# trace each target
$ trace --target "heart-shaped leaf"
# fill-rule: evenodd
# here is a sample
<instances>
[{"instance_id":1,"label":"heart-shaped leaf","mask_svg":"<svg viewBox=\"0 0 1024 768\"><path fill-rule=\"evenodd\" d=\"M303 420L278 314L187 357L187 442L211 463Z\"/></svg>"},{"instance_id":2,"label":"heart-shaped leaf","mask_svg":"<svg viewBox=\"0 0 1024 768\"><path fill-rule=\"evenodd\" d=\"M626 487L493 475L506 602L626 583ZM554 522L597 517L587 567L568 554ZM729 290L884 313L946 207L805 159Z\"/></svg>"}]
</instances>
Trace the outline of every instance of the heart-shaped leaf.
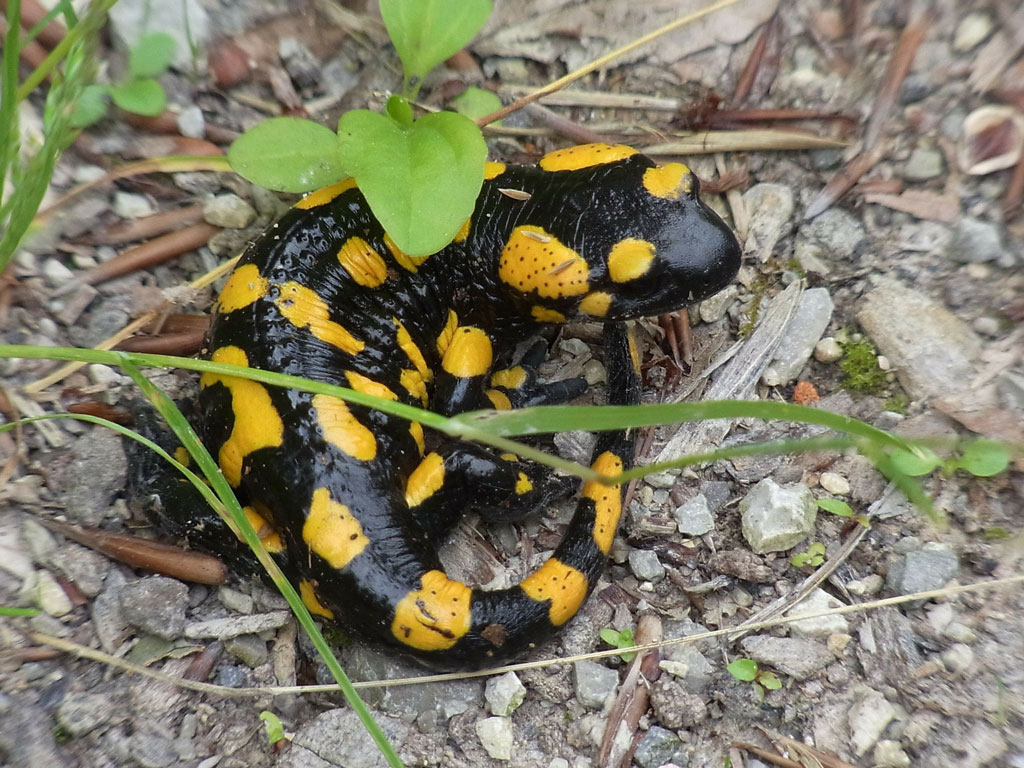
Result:
<instances>
[{"instance_id":1,"label":"heart-shaped leaf","mask_svg":"<svg viewBox=\"0 0 1024 768\"><path fill-rule=\"evenodd\" d=\"M488 0L380 0L380 11L389 35L402 62L408 79L422 79L429 71L464 47L483 26L491 11L492 3Z\"/></svg>"},{"instance_id":2,"label":"heart-shaped leaf","mask_svg":"<svg viewBox=\"0 0 1024 768\"><path fill-rule=\"evenodd\" d=\"M343 115L339 122L338 137L342 168L355 179L375 215L398 246L410 256L424 256L434 253L447 245L470 216L482 184L486 147L480 131L471 120L455 113L443 112L425 115L406 129L387 116L365 110L354 110Z\"/></svg>"},{"instance_id":3,"label":"heart-shaped leaf","mask_svg":"<svg viewBox=\"0 0 1024 768\"><path fill-rule=\"evenodd\" d=\"M287 117L264 120L235 140L228 150L228 160L233 170L248 180L267 188L287 192L305 192L334 183L345 176L338 159L338 137L329 129L312 121Z\"/></svg>"},{"instance_id":4,"label":"heart-shaped leaf","mask_svg":"<svg viewBox=\"0 0 1024 768\"><path fill-rule=\"evenodd\" d=\"M115 104L125 111L144 116L153 116L161 114L166 107L166 95L162 87L155 79L148 78L135 80L109 88L109 93Z\"/></svg>"},{"instance_id":5,"label":"heart-shaped leaf","mask_svg":"<svg viewBox=\"0 0 1024 768\"><path fill-rule=\"evenodd\" d=\"M174 39L169 34L157 32L145 35L130 51L129 60L129 71L132 78L158 77L170 66L173 56L175 45Z\"/></svg>"}]
</instances>

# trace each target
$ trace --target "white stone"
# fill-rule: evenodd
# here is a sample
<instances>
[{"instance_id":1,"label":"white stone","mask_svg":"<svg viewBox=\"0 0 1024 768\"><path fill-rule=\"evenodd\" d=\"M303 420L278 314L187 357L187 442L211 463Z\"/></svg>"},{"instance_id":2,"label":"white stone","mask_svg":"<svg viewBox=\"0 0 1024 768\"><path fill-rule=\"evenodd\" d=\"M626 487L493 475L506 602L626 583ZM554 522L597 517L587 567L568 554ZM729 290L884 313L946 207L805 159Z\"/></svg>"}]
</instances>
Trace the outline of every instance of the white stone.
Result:
<instances>
[{"instance_id":1,"label":"white stone","mask_svg":"<svg viewBox=\"0 0 1024 768\"><path fill-rule=\"evenodd\" d=\"M171 64L182 71L190 71L195 67L205 66L206 56L201 54L194 59L191 47L192 43L202 50L210 36L210 24L207 12L198 0L182 0L175 2L151 2L147 0L119 0L109 12L110 28L115 42L124 50L129 50L136 46L143 36L150 32L164 32L176 41Z\"/></svg>"},{"instance_id":2,"label":"white stone","mask_svg":"<svg viewBox=\"0 0 1024 768\"><path fill-rule=\"evenodd\" d=\"M501 717L507 717L522 704L526 694L526 689L515 673L511 671L506 674L488 679L485 688L485 698L493 715Z\"/></svg>"},{"instance_id":3,"label":"white stone","mask_svg":"<svg viewBox=\"0 0 1024 768\"><path fill-rule=\"evenodd\" d=\"M47 570L40 570L35 573L33 589L33 602L47 615L58 618L71 612L74 606L64 590Z\"/></svg>"},{"instance_id":4,"label":"white stone","mask_svg":"<svg viewBox=\"0 0 1024 768\"><path fill-rule=\"evenodd\" d=\"M101 385L111 385L120 383L124 378L113 368L106 365L96 363L87 365L87 373L90 379L94 384Z\"/></svg>"},{"instance_id":5,"label":"white stone","mask_svg":"<svg viewBox=\"0 0 1024 768\"><path fill-rule=\"evenodd\" d=\"M850 709L848 715L848 720L851 732L851 742L858 757L862 756L873 747L890 722L895 718L896 711L893 705L879 692L872 689L867 689L866 693L858 699Z\"/></svg>"},{"instance_id":6,"label":"white stone","mask_svg":"<svg viewBox=\"0 0 1024 768\"><path fill-rule=\"evenodd\" d=\"M134 219L148 216L154 213L153 206L145 195L121 191L115 193L113 204L114 211L121 217L127 219Z\"/></svg>"},{"instance_id":7,"label":"white stone","mask_svg":"<svg viewBox=\"0 0 1024 768\"><path fill-rule=\"evenodd\" d=\"M955 643L941 655L942 661L947 670L953 673L958 673L963 672L969 668L973 662L974 658L974 652L968 645L961 643Z\"/></svg>"},{"instance_id":8,"label":"white stone","mask_svg":"<svg viewBox=\"0 0 1024 768\"><path fill-rule=\"evenodd\" d=\"M815 346L814 351L814 359L823 363L831 363L840 360L843 356L843 351L842 347L834 337L823 337Z\"/></svg>"},{"instance_id":9,"label":"white stone","mask_svg":"<svg viewBox=\"0 0 1024 768\"><path fill-rule=\"evenodd\" d=\"M59 288L75 279L75 273L67 267L58 259L52 257L45 260L42 267L42 273L48 284L55 288Z\"/></svg>"},{"instance_id":10,"label":"white stone","mask_svg":"<svg viewBox=\"0 0 1024 768\"><path fill-rule=\"evenodd\" d=\"M476 733L482 745L491 758L499 760L510 760L512 756L513 738L512 721L506 717L487 717L476 722Z\"/></svg>"},{"instance_id":11,"label":"white stone","mask_svg":"<svg viewBox=\"0 0 1024 768\"><path fill-rule=\"evenodd\" d=\"M842 615L831 615L805 619L788 624L792 635L799 637L820 638L827 639L830 635L847 633L849 628L848 620ZM833 609L842 607L843 603L820 588L815 590L805 599L792 608L786 615L791 617Z\"/></svg>"},{"instance_id":12,"label":"white stone","mask_svg":"<svg viewBox=\"0 0 1024 768\"><path fill-rule=\"evenodd\" d=\"M675 510L675 520L681 533L690 536L700 536L711 532L714 528L714 518L710 510L708 502L704 494L698 494Z\"/></svg>"},{"instance_id":13,"label":"white stone","mask_svg":"<svg viewBox=\"0 0 1024 768\"><path fill-rule=\"evenodd\" d=\"M200 139L204 137L205 133L205 119L202 111L197 105L190 105L181 111L177 118L177 123L179 131L183 136Z\"/></svg>"},{"instance_id":14,"label":"white stone","mask_svg":"<svg viewBox=\"0 0 1024 768\"><path fill-rule=\"evenodd\" d=\"M969 51L990 35L993 28L993 23L991 17L987 12L975 11L964 16L958 25L954 34L953 49L961 53Z\"/></svg>"},{"instance_id":15,"label":"white stone","mask_svg":"<svg viewBox=\"0 0 1024 768\"><path fill-rule=\"evenodd\" d=\"M818 508L810 489L800 483L780 487L775 481L766 478L760 482L740 501L739 506L742 516L742 533L754 552L760 554L790 549L803 540L813 531Z\"/></svg>"},{"instance_id":16,"label":"white stone","mask_svg":"<svg viewBox=\"0 0 1024 768\"><path fill-rule=\"evenodd\" d=\"M832 472L823 472L819 479L819 483L824 490L834 495L846 495L850 493L851 489L849 481L840 474Z\"/></svg>"}]
</instances>

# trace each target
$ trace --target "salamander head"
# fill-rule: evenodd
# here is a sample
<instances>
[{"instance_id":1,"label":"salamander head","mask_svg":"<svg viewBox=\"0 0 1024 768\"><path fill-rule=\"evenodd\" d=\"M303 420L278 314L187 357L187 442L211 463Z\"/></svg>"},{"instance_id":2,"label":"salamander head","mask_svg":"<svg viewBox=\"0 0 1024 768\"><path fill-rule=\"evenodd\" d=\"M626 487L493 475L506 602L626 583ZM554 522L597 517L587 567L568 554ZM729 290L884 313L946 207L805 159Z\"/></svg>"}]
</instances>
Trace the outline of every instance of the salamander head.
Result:
<instances>
[{"instance_id":1,"label":"salamander head","mask_svg":"<svg viewBox=\"0 0 1024 768\"><path fill-rule=\"evenodd\" d=\"M589 253L591 289L578 305L579 312L606 319L620 320L655 315L676 310L714 295L733 280L740 266L741 248L733 232L717 214L699 198L699 180L683 164L676 163L643 171L644 194L638 193L625 213L630 220L617 238L607 244L607 252L599 256Z\"/></svg>"}]
</instances>

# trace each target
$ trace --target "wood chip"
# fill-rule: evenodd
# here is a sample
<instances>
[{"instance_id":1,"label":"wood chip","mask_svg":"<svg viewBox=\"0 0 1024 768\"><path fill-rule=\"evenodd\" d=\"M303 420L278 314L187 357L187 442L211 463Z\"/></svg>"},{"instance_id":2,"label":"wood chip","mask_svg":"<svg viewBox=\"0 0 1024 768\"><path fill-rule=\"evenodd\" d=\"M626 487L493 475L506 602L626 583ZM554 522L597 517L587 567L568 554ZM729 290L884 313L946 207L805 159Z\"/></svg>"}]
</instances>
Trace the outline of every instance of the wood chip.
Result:
<instances>
[{"instance_id":1,"label":"wood chip","mask_svg":"<svg viewBox=\"0 0 1024 768\"><path fill-rule=\"evenodd\" d=\"M911 189L899 194L868 194L864 195L865 202L881 205L891 209L908 213L918 218L952 223L960 217L960 201L956 196L949 194L938 194L925 190L915 190Z\"/></svg>"}]
</instances>

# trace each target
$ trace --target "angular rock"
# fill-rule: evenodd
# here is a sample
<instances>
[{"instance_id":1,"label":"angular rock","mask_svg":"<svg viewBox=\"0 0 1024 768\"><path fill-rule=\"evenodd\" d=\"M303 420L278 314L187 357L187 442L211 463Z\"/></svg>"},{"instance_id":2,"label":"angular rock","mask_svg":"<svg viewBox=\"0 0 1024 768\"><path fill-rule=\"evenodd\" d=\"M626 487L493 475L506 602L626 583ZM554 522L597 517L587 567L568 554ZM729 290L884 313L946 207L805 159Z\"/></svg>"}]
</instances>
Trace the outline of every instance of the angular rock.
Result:
<instances>
[{"instance_id":1,"label":"angular rock","mask_svg":"<svg viewBox=\"0 0 1024 768\"><path fill-rule=\"evenodd\" d=\"M969 385L975 374L974 362L982 348L978 337L968 326L932 299L892 278L881 277L876 287L865 295L857 316L859 322L879 349L893 364L900 382L912 398L947 397Z\"/></svg>"},{"instance_id":2,"label":"angular rock","mask_svg":"<svg viewBox=\"0 0 1024 768\"><path fill-rule=\"evenodd\" d=\"M636 577L644 581L656 582L665 577L665 568L660 562L656 553L650 550L632 549L629 554L628 559L631 569Z\"/></svg>"},{"instance_id":3,"label":"angular rock","mask_svg":"<svg viewBox=\"0 0 1024 768\"><path fill-rule=\"evenodd\" d=\"M803 638L780 638L764 635L754 635L743 639L740 644L747 655L760 664L767 664L782 673L797 680L804 680L820 672L834 657L823 644Z\"/></svg>"},{"instance_id":4,"label":"angular rock","mask_svg":"<svg viewBox=\"0 0 1024 768\"><path fill-rule=\"evenodd\" d=\"M918 550L907 553L904 557L897 560L890 568L887 575L887 583L890 589L899 594L908 594L939 589L947 585L958 569L958 560L956 554L946 545L935 543L928 543Z\"/></svg>"},{"instance_id":5,"label":"angular rock","mask_svg":"<svg viewBox=\"0 0 1024 768\"><path fill-rule=\"evenodd\" d=\"M981 263L1000 260L1005 251L998 226L991 222L965 216L958 220L947 255L952 260L963 263Z\"/></svg>"},{"instance_id":6,"label":"angular rock","mask_svg":"<svg viewBox=\"0 0 1024 768\"><path fill-rule=\"evenodd\" d=\"M513 731L511 719L506 717L488 717L477 721L475 728L481 744L491 758L499 760L510 760L512 756L513 738Z\"/></svg>"},{"instance_id":7,"label":"angular rock","mask_svg":"<svg viewBox=\"0 0 1024 768\"><path fill-rule=\"evenodd\" d=\"M245 634L256 634L269 630L278 629L291 619L291 613L287 611L274 611L268 613L240 616L221 619L215 619L191 624L184 628L184 636L192 639L205 638L226 639Z\"/></svg>"},{"instance_id":8,"label":"angular rock","mask_svg":"<svg viewBox=\"0 0 1024 768\"><path fill-rule=\"evenodd\" d=\"M863 224L848 212L840 208L831 208L803 225L797 235L797 245L806 240L821 247L833 263L838 259L847 259L854 255L867 238Z\"/></svg>"},{"instance_id":9,"label":"angular rock","mask_svg":"<svg viewBox=\"0 0 1024 768\"><path fill-rule=\"evenodd\" d=\"M790 549L804 539L813 531L817 513L817 505L809 487L798 483L782 487L768 477L760 482L740 501L739 506L742 516L742 531L744 537L755 553L760 554Z\"/></svg>"},{"instance_id":10,"label":"angular rock","mask_svg":"<svg viewBox=\"0 0 1024 768\"><path fill-rule=\"evenodd\" d=\"M515 673L510 671L506 674L488 679L485 685L485 697L492 714L501 717L507 717L522 704L526 694L526 689Z\"/></svg>"},{"instance_id":11,"label":"angular rock","mask_svg":"<svg viewBox=\"0 0 1024 768\"><path fill-rule=\"evenodd\" d=\"M652 724L641 740L634 754L634 761L642 768L657 768L673 761L683 746L681 740L674 732Z\"/></svg>"},{"instance_id":12,"label":"angular rock","mask_svg":"<svg viewBox=\"0 0 1024 768\"><path fill-rule=\"evenodd\" d=\"M73 691L66 694L56 712L56 721L65 732L75 738L81 737L98 727L108 722L115 709L115 702L107 695Z\"/></svg>"},{"instance_id":13,"label":"angular rock","mask_svg":"<svg viewBox=\"0 0 1024 768\"><path fill-rule=\"evenodd\" d=\"M185 626L185 614L188 603L188 590L184 584L176 580L161 576L150 576L125 585L119 590L119 601L121 614L127 622L146 633L168 640L179 638Z\"/></svg>"},{"instance_id":14,"label":"angular rock","mask_svg":"<svg viewBox=\"0 0 1024 768\"><path fill-rule=\"evenodd\" d=\"M203 216L206 222L216 226L240 229L248 226L254 222L257 215L255 209L246 201L234 194L229 193L213 197L204 204L203 211Z\"/></svg>"},{"instance_id":15,"label":"angular rock","mask_svg":"<svg viewBox=\"0 0 1024 768\"><path fill-rule=\"evenodd\" d=\"M848 715L851 733L851 743L858 757L864 755L878 740L888 725L896 715L896 709L886 698L883 694L872 689L867 689L851 708Z\"/></svg>"},{"instance_id":16,"label":"angular rock","mask_svg":"<svg viewBox=\"0 0 1024 768\"><path fill-rule=\"evenodd\" d=\"M74 520L86 525L98 526L108 510L115 495L124 488L126 476L126 460L120 437L111 431L103 429L94 429L74 442L72 449L73 460L68 465L63 476L64 485L67 489L67 511Z\"/></svg>"},{"instance_id":17,"label":"angular rock","mask_svg":"<svg viewBox=\"0 0 1024 768\"><path fill-rule=\"evenodd\" d=\"M771 254L779 240L789 231L792 225L791 221L794 208L794 199L792 189L788 186L772 183L761 183L752 187L743 194L744 203L750 215L747 239L744 248L745 255L755 255L758 262L766 261Z\"/></svg>"},{"instance_id":18,"label":"angular rock","mask_svg":"<svg viewBox=\"0 0 1024 768\"><path fill-rule=\"evenodd\" d=\"M795 380L809 359L832 318L833 304L827 288L812 288L804 292L777 348L773 360L761 379L769 386L780 386Z\"/></svg>"},{"instance_id":19,"label":"angular rock","mask_svg":"<svg viewBox=\"0 0 1024 768\"><path fill-rule=\"evenodd\" d=\"M817 638L826 639L832 634L849 632L849 624L844 615L832 615L799 620L788 625L791 632L795 637ZM792 617L842 607L842 603L830 594L819 588L814 590L810 595L787 612L787 616Z\"/></svg>"},{"instance_id":20,"label":"angular rock","mask_svg":"<svg viewBox=\"0 0 1024 768\"><path fill-rule=\"evenodd\" d=\"M675 510L675 517L680 533L690 536L700 536L711 532L714 528L714 518L710 510L707 498L702 492L698 494Z\"/></svg>"},{"instance_id":21,"label":"angular rock","mask_svg":"<svg viewBox=\"0 0 1024 768\"><path fill-rule=\"evenodd\" d=\"M580 703L592 709L602 709L615 692L619 682L618 672L591 660L581 660L574 663L575 681L575 694Z\"/></svg>"}]
</instances>

